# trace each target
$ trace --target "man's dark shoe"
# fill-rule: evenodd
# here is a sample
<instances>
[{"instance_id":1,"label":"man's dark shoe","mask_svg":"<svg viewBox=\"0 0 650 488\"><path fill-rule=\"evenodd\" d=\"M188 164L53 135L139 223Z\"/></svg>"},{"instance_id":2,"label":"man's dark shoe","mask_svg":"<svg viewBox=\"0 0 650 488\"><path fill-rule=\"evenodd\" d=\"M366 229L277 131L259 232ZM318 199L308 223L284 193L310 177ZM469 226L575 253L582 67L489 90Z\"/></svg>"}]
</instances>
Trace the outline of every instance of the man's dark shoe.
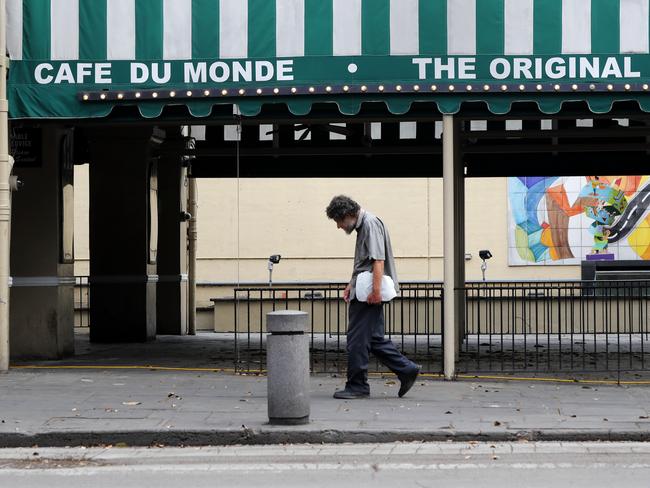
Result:
<instances>
[{"instance_id":1,"label":"man's dark shoe","mask_svg":"<svg viewBox=\"0 0 650 488\"><path fill-rule=\"evenodd\" d=\"M361 399L369 397L369 393L350 391L352 390L343 389L345 390L339 390L334 393L333 397L337 399Z\"/></svg>"},{"instance_id":2,"label":"man's dark shoe","mask_svg":"<svg viewBox=\"0 0 650 488\"><path fill-rule=\"evenodd\" d=\"M399 397L401 398L411 389L415 382L421 370L421 366L418 365L415 371L409 375L404 376L400 378L401 384L398 394Z\"/></svg>"}]
</instances>

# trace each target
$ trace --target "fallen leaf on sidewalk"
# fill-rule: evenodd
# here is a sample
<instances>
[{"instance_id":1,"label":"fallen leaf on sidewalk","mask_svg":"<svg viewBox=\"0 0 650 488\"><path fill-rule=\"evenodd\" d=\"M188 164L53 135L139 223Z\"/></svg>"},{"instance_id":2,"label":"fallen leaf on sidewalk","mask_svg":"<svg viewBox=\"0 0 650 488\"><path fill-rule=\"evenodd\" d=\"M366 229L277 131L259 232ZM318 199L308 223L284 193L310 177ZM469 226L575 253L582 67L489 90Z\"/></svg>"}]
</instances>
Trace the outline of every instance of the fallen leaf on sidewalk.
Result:
<instances>
[{"instance_id":1,"label":"fallen leaf on sidewalk","mask_svg":"<svg viewBox=\"0 0 650 488\"><path fill-rule=\"evenodd\" d=\"M122 402L123 405L128 406L134 406L141 405L141 402L135 401L131 401L127 402Z\"/></svg>"},{"instance_id":2,"label":"fallen leaf on sidewalk","mask_svg":"<svg viewBox=\"0 0 650 488\"><path fill-rule=\"evenodd\" d=\"M500 426L501 424L501 422L497 421L495 421L494 424L494 426Z\"/></svg>"},{"instance_id":3,"label":"fallen leaf on sidewalk","mask_svg":"<svg viewBox=\"0 0 650 488\"><path fill-rule=\"evenodd\" d=\"M639 416L639 419L647 419L650 417L646 416Z\"/></svg>"},{"instance_id":4,"label":"fallen leaf on sidewalk","mask_svg":"<svg viewBox=\"0 0 650 488\"><path fill-rule=\"evenodd\" d=\"M397 383L393 380L389 380L385 382L385 384L391 386L389 385L394 385Z\"/></svg>"}]
</instances>

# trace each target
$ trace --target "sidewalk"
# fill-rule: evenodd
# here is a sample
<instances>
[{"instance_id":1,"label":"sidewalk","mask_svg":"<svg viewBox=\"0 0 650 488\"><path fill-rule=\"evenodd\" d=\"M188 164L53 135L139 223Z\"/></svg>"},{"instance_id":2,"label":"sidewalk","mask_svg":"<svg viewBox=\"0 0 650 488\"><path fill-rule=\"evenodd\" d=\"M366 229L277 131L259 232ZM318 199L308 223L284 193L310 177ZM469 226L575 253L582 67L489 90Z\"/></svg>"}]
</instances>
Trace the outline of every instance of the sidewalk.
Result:
<instances>
[{"instance_id":1,"label":"sidewalk","mask_svg":"<svg viewBox=\"0 0 650 488\"><path fill-rule=\"evenodd\" d=\"M650 441L650 387L514 381L502 382L464 380L452 383L428 379L418 381L406 398L397 398L398 382L389 379L371 379L371 399L343 401L332 399L332 392L343 385L344 379L327 376L312 376L312 422L307 426L277 427L266 424L266 377L238 376L225 373L134 370L94 370L14 369L0 377L0 447L91 445L211 445L287 443L420 441L449 440L627 440Z\"/></svg>"}]
</instances>

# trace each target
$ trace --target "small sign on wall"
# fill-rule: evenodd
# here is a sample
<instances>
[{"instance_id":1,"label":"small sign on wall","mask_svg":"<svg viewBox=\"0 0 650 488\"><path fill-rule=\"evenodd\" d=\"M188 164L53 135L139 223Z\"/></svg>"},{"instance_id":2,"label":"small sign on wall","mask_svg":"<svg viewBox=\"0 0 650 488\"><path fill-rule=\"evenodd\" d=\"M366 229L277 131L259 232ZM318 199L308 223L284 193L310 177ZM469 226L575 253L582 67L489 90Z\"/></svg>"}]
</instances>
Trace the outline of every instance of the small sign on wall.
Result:
<instances>
[{"instance_id":1,"label":"small sign on wall","mask_svg":"<svg viewBox=\"0 0 650 488\"><path fill-rule=\"evenodd\" d=\"M28 128L22 127L20 128L12 128L10 136L10 153L13 157L15 162L15 167L20 168L34 168L42 166L42 132L40 128Z\"/></svg>"}]
</instances>

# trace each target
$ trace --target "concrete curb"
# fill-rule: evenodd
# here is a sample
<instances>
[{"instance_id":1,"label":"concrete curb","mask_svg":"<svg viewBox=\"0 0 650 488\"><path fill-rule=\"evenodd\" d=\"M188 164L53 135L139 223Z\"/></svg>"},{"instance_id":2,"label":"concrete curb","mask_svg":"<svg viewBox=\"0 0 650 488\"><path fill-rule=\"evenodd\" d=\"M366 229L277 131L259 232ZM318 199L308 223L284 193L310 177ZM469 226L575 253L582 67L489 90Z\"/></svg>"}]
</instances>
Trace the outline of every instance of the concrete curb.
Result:
<instances>
[{"instance_id":1,"label":"concrete curb","mask_svg":"<svg viewBox=\"0 0 650 488\"><path fill-rule=\"evenodd\" d=\"M168 431L57 432L32 434L0 433L0 448L51 447L62 447L120 445L139 447L162 445L171 447L249 445L344 443L440 442L466 442L471 441L494 442L533 441L595 442L600 441L623 442L650 442L650 432L597 430L590 431L554 430L526 430L510 432L390 431L356 431L322 430L305 431L293 430L255 430L247 428L236 430Z\"/></svg>"}]
</instances>

